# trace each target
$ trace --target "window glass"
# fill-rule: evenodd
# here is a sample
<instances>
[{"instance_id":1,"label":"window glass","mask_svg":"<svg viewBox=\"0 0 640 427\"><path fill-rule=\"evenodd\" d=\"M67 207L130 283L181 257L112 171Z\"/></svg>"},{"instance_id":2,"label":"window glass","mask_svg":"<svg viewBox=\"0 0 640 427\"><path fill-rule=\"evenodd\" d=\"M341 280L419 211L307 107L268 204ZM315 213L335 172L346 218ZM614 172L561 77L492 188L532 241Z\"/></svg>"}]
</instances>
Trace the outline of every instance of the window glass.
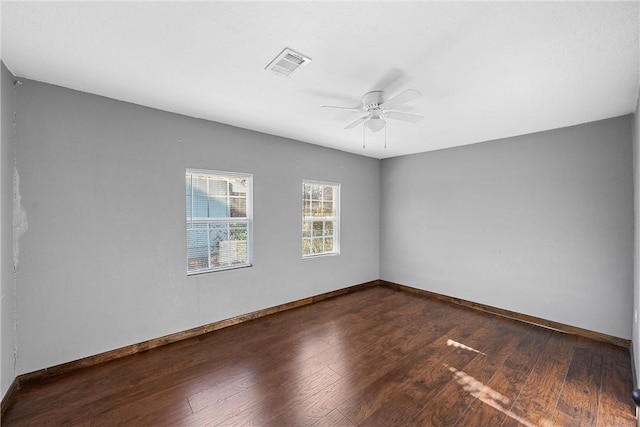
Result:
<instances>
[{"instance_id":1,"label":"window glass","mask_svg":"<svg viewBox=\"0 0 640 427\"><path fill-rule=\"evenodd\" d=\"M318 181L304 180L302 191L302 258L324 255L335 255L339 253L339 204L340 184L320 182Z\"/></svg>"},{"instance_id":2,"label":"window glass","mask_svg":"<svg viewBox=\"0 0 640 427\"><path fill-rule=\"evenodd\" d=\"M217 171L186 170L187 274L200 273L247 266L251 265L251 241L252 219L251 205L252 191L252 175Z\"/></svg>"}]
</instances>

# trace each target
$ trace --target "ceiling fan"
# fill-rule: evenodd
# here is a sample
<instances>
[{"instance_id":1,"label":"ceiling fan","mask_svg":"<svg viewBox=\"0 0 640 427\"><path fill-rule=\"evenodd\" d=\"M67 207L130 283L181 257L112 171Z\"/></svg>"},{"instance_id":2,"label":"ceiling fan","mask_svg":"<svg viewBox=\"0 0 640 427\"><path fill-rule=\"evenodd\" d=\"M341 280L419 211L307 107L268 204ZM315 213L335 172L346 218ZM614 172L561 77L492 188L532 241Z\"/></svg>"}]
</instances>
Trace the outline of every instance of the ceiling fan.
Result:
<instances>
[{"instance_id":1,"label":"ceiling fan","mask_svg":"<svg viewBox=\"0 0 640 427\"><path fill-rule=\"evenodd\" d=\"M414 123L421 121L424 117L423 116L399 111L392 110L420 96L420 92L412 89L408 89L387 100L385 91L379 90L366 93L362 98L362 105L358 108L354 108L334 106L320 106L322 108L338 109L362 113L361 117L347 125L344 129L351 129L363 123L365 127L374 132L378 132L386 126L386 119L391 119Z\"/></svg>"}]
</instances>

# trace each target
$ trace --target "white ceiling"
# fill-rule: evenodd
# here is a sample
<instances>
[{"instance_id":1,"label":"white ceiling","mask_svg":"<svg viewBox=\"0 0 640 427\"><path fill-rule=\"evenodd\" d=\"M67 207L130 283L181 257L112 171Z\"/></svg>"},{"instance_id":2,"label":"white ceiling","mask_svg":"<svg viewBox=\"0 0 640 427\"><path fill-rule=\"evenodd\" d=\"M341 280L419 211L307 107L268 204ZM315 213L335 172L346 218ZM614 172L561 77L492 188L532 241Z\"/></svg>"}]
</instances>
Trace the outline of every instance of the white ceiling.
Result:
<instances>
[{"instance_id":1,"label":"white ceiling","mask_svg":"<svg viewBox=\"0 0 640 427\"><path fill-rule=\"evenodd\" d=\"M491 140L587 122L634 112L639 89L639 2L198 2L2 2L2 60L15 75L169 111L237 126L377 158L383 158ZM388 148L384 150L384 132L367 133L367 148L362 150L362 128L342 129L356 117L319 109L320 105L358 106L361 95L370 90L387 89L392 95L410 87L424 95L407 105L406 112L424 115L426 119L416 124L388 120ZM286 46L313 58L311 63L286 79L263 69Z\"/></svg>"}]
</instances>

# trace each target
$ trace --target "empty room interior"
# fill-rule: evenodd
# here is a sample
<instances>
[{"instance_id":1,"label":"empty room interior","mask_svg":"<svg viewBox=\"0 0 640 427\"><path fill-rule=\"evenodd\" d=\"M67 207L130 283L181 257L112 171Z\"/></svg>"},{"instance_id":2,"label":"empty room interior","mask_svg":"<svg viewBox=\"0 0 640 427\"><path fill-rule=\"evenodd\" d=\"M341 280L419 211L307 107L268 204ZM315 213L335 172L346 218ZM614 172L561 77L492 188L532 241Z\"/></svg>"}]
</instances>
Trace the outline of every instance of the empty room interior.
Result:
<instances>
[{"instance_id":1,"label":"empty room interior","mask_svg":"<svg viewBox=\"0 0 640 427\"><path fill-rule=\"evenodd\" d=\"M637 426L634 394L640 377L639 280L640 2L366 2L37 2L1 1L0 380L3 425L519 426Z\"/></svg>"}]
</instances>

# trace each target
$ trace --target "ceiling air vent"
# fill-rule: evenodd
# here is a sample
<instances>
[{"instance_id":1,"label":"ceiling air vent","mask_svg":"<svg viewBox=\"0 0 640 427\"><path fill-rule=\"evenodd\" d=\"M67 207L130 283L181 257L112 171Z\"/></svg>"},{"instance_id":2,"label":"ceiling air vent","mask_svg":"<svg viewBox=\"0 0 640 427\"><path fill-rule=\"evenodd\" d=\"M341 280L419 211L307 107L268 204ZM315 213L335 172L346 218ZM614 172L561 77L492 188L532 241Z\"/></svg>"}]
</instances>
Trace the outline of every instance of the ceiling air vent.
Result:
<instances>
[{"instance_id":1,"label":"ceiling air vent","mask_svg":"<svg viewBox=\"0 0 640 427\"><path fill-rule=\"evenodd\" d=\"M270 70L282 76L289 76L297 70L311 61L311 58L305 56L286 47L265 69Z\"/></svg>"}]
</instances>

